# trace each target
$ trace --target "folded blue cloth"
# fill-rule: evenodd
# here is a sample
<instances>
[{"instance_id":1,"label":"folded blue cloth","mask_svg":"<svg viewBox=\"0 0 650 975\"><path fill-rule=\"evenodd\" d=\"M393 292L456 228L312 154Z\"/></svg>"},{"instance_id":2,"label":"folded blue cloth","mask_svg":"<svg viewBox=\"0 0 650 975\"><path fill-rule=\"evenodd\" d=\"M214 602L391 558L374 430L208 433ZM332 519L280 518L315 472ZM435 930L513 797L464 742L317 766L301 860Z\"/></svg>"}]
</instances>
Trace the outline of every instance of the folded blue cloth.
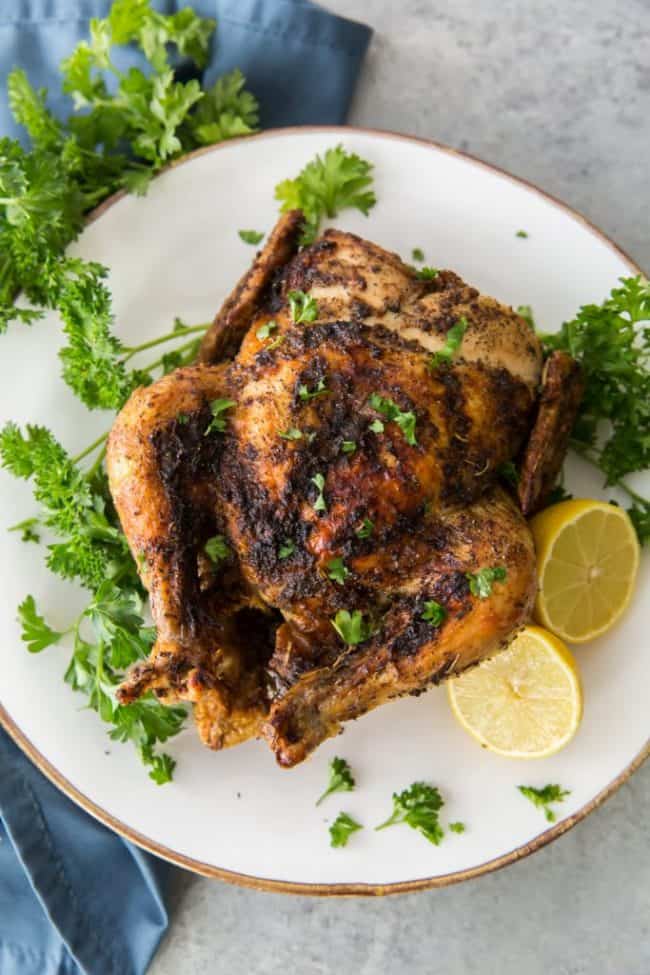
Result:
<instances>
[{"instance_id":1,"label":"folded blue cloth","mask_svg":"<svg viewBox=\"0 0 650 975\"><path fill-rule=\"evenodd\" d=\"M0 728L0 975L139 975L144 972L168 924L163 888L170 867L136 848L88 816L47 781ZM370 35L369 28L332 15L307 0L192 0L197 13L217 19L217 40L203 78L207 84L232 67L240 67L261 103L261 126L343 123ZM89 17L106 15L111 0L0 0L0 134L22 137L9 112L5 93L7 72L15 65L25 68L33 84L51 91L49 105L55 112L65 116L72 106L59 92L58 64L87 33ZM187 3L162 0L153 6L167 13ZM141 62L136 51L125 53L121 67Z\"/></svg>"}]
</instances>

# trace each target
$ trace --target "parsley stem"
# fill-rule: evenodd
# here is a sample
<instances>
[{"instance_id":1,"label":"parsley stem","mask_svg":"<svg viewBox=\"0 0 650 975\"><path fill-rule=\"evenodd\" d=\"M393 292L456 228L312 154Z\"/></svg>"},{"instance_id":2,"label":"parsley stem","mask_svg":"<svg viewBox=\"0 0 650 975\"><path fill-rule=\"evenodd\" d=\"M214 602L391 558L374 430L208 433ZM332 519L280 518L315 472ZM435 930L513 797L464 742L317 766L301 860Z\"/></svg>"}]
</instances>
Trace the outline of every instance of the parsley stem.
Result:
<instances>
[{"instance_id":1,"label":"parsley stem","mask_svg":"<svg viewBox=\"0 0 650 975\"><path fill-rule=\"evenodd\" d=\"M106 453L106 443L104 445L93 464L87 472L85 477L90 480L99 469L100 469L105 457ZM105 440L107 436L106 434Z\"/></svg>"},{"instance_id":2,"label":"parsley stem","mask_svg":"<svg viewBox=\"0 0 650 975\"><path fill-rule=\"evenodd\" d=\"M162 356L142 368L144 372L148 372L162 365L165 356ZM191 340L179 346L173 351L180 353L187 351L193 345L195 340Z\"/></svg>"},{"instance_id":3,"label":"parsley stem","mask_svg":"<svg viewBox=\"0 0 650 975\"><path fill-rule=\"evenodd\" d=\"M127 353L123 360L124 363L141 351L154 347L172 340L180 338L188 334L207 331L211 323L203 323L203 324L187 327L172 331L162 336L133 347L126 346L122 348Z\"/></svg>"},{"instance_id":4,"label":"parsley stem","mask_svg":"<svg viewBox=\"0 0 650 975\"><path fill-rule=\"evenodd\" d=\"M108 433L104 433L79 454L72 458L71 461L73 464L77 464L107 440Z\"/></svg>"}]
</instances>

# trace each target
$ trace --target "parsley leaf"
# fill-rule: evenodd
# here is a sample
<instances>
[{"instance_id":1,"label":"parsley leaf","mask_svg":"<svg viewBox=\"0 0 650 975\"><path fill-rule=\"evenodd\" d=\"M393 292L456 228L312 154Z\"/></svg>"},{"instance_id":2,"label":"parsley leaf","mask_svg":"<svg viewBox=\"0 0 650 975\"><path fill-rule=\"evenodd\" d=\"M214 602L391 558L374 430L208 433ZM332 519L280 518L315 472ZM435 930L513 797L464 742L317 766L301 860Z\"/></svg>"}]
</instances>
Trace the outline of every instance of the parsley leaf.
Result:
<instances>
[{"instance_id":1,"label":"parsley leaf","mask_svg":"<svg viewBox=\"0 0 650 975\"><path fill-rule=\"evenodd\" d=\"M366 539L371 537L374 531L374 524L368 517L364 518L361 526L356 532L357 537L361 539Z\"/></svg>"},{"instance_id":2,"label":"parsley leaf","mask_svg":"<svg viewBox=\"0 0 650 975\"><path fill-rule=\"evenodd\" d=\"M497 566L495 567L488 567L481 569L476 573L466 573L466 577L469 583L470 592L475 596L482 599L488 598L491 595L493 583L497 581L501 581L505 580L507 573L504 567Z\"/></svg>"},{"instance_id":3,"label":"parsley leaf","mask_svg":"<svg viewBox=\"0 0 650 975\"><path fill-rule=\"evenodd\" d=\"M254 96L244 89L245 79L240 69L235 69L216 80L213 86L207 90L189 119L189 127L196 145L206 145L249 134L257 131L259 119L259 106Z\"/></svg>"},{"instance_id":4,"label":"parsley leaf","mask_svg":"<svg viewBox=\"0 0 650 975\"><path fill-rule=\"evenodd\" d=\"M256 245L264 238L264 232L258 232L254 230L239 230L238 234L241 240L247 244Z\"/></svg>"},{"instance_id":5,"label":"parsley leaf","mask_svg":"<svg viewBox=\"0 0 650 975\"><path fill-rule=\"evenodd\" d=\"M256 332L257 339L263 340L267 339L273 331L277 329L277 324L274 320L270 320L259 327Z\"/></svg>"},{"instance_id":6,"label":"parsley leaf","mask_svg":"<svg viewBox=\"0 0 650 975\"><path fill-rule=\"evenodd\" d=\"M318 316L318 305L314 298L299 290L293 290L288 292L287 298L289 303L292 320L296 323L310 323L316 320Z\"/></svg>"},{"instance_id":7,"label":"parsley leaf","mask_svg":"<svg viewBox=\"0 0 650 975\"><path fill-rule=\"evenodd\" d=\"M340 812L335 820L329 828L330 838L331 836L330 845L334 848L345 847L351 835L355 832L364 828L348 814L344 812Z\"/></svg>"},{"instance_id":8,"label":"parsley leaf","mask_svg":"<svg viewBox=\"0 0 650 975\"><path fill-rule=\"evenodd\" d=\"M8 530L12 532L17 531L21 531L21 541L26 543L31 542L37 543L40 542L40 536L35 530L35 526L39 524L39 518L33 517L24 520L10 527Z\"/></svg>"},{"instance_id":9,"label":"parsley leaf","mask_svg":"<svg viewBox=\"0 0 650 975\"><path fill-rule=\"evenodd\" d=\"M210 407L213 418L205 431L204 436L212 432L216 432L221 433L225 431L227 423L226 418L222 414L226 411L237 405L235 401L228 399L218 399L211 402Z\"/></svg>"},{"instance_id":10,"label":"parsley leaf","mask_svg":"<svg viewBox=\"0 0 650 975\"><path fill-rule=\"evenodd\" d=\"M466 831L466 827L464 823L457 821L448 823L448 827L450 831L457 834L461 834Z\"/></svg>"},{"instance_id":11,"label":"parsley leaf","mask_svg":"<svg viewBox=\"0 0 650 975\"><path fill-rule=\"evenodd\" d=\"M380 830L401 823L405 823L412 828L417 830L431 843L439 845L444 836L444 832L439 822L439 812L444 803L438 789L423 782L415 782L407 789L399 793L393 793L393 811L390 817L375 829Z\"/></svg>"},{"instance_id":12,"label":"parsley leaf","mask_svg":"<svg viewBox=\"0 0 650 975\"><path fill-rule=\"evenodd\" d=\"M58 643L65 634L61 632L52 630L41 615L37 611L34 596L28 595L18 608L18 616L22 627L21 638L27 645L29 653L37 653L48 647Z\"/></svg>"},{"instance_id":13,"label":"parsley leaf","mask_svg":"<svg viewBox=\"0 0 650 975\"><path fill-rule=\"evenodd\" d=\"M300 242L307 245L315 239L323 216L333 218L343 209L350 207L358 209L366 216L376 202L376 195L369 188L372 184L372 165L355 154L346 152L341 144L327 150L322 157L318 155L308 163L295 179L287 179L276 186L275 197L281 204L282 213L293 209L302 209L307 223Z\"/></svg>"},{"instance_id":14,"label":"parsley leaf","mask_svg":"<svg viewBox=\"0 0 650 975\"><path fill-rule=\"evenodd\" d=\"M516 237L521 238L528 238L529 234L524 230L521 229L516 232Z\"/></svg>"},{"instance_id":15,"label":"parsley leaf","mask_svg":"<svg viewBox=\"0 0 650 975\"><path fill-rule=\"evenodd\" d=\"M435 268L427 266L424 266L416 271L416 278L419 280L432 280L436 278L439 274L439 270Z\"/></svg>"},{"instance_id":16,"label":"parsley leaf","mask_svg":"<svg viewBox=\"0 0 650 975\"><path fill-rule=\"evenodd\" d=\"M335 756L329 763L329 778L327 787L316 803L318 807L329 795L338 792L352 791L355 787L355 780L347 760Z\"/></svg>"},{"instance_id":17,"label":"parsley leaf","mask_svg":"<svg viewBox=\"0 0 650 975\"><path fill-rule=\"evenodd\" d=\"M403 412L393 400L382 397L374 392L369 398L370 406L385 417L387 421L395 422L401 430L407 443L413 446L418 445L415 434L416 418L415 413L411 411ZM383 426L377 420L369 428L375 432L383 432Z\"/></svg>"},{"instance_id":18,"label":"parsley leaf","mask_svg":"<svg viewBox=\"0 0 650 975\"><path fill-rule=\"evenodd\" d=\"M461 317L448 331L446 335L445 345L431 356L429 363L429 368L434 369L443 363L450 363L456 353L461 345L463 337L468 327L468 323L465 317Z\"/></svg>"},{"instance_id":19,"label":"parsley leaf","mask_svg":"<svg viewBox=\"0 0 650 975\"><path fill-rule=\"evenodd\" d=\"M145 759L145 764L151 764L152 767L149 773L149 778L157 784L161 785L172 781L173 776L173 772L176 766L176 761L169 754L154 755L151 746L145 745L142 750L143 755Z\"/></svg>"},{"instance_id":20,"label":"parsley leaf","mask_svg":"<svg viewBox=\"0 0 650 975\"><path fill-rule=\"evenodd\" d=\"M204 546L204 551L213 564L215 568L230 557L231 551L224 536L222 535L215 535L207 540Z\"/></svg>"},{"instance_id":21,"label":"parsley leaf","mask_svg":"<svg viewBox=\"0 0 650 975\"><path fill-rule=\"evenodd\" d=\"M556 816L549 804L561 802L570 794L570 791L561 789L560 785L554 784L549 784L540 789L530 786L517 786L518 790L523 795L537 807L543 810L547 821L554 823Z\"/></svg>"},{"instance_id":22,"label":"parsley leaf","mask_svg":"<svg viewBox=\"0 0 650 975\"><path fill-rule=\"evenodd\" d=\"M279 550L278 556L280 560L284 560L288 558L295 553L296 549L295 543L291 540L286 540L282 545Z\"/></svg>"},{"instance_id":23,"label":"parsley leaf","mask_svg":"<svg viewBox=\"0 0 650 975\"><path fill-rule=\"evenodd\" d=\"M438 627L443 623L447 616L447 612L444 606L434 600L429 600L424 603L424 610L421 615L421 619L432 624L433 627Z\"/></svg>"},{"instance_id":24,"label":"parsley leaf","mask_svg":"<svg viewBox=\"0 0 650 975\"><path fill-rule=\"evenodd\" d=\"M312 391L304 384L299 385L298 393L299 397L303 402L307 402L320 396L328 395L328 392L325 381L322 377Z\"/></svg>"},{"instance_id":25,"label":"parsley leaf","mask_svg":"<svg viewBox=\"0 0 650 975\"><path fill-rule=\"evenodd\" d=\"M343 453L351 455L355 453L357 449L357 445L355 441L343 440L341 448Z\"/></svg>"},{"instance_id":26,"label":"parsley leaf","mask_svg":"<svg viewBox=\"0 0 650 975\"><path fill-rule=\"evenodd\" d=\"M378 419L374 419L369 425L369 430L374 433L379 434L383 433L385 429L385 425L382 421Z\"/></svg>"},{"instance_id":27,"label":"parsley leaf","mask_svg":"<svg viewBox=\"0 0 650 975\"><path fill-rule=\"evenodd\" d=\"M297 428L290 428L279 432L278 435L280 438L291 441L294 441L302 439L303 435L302 431Z\"/></svg>"},{"instance_id":28,"label":"parsley leaf","mask_svg":"<svg viewBox=\"0 0 650 975\"><path fill-rule=\"evenodd\" d=\"M336 613L335 618L330 621L332 625L345 644L349 646L353 646L366 641L373 635L374 630L370 623L364 619L363 615L359 610L355 610L351 613L347 610L341 610Z\"/></svg>"},{"instance_id":29,"label":"parsley leaf","mask_svg":"<svg viewBox=\"0 0 650 975\"><path fill-rule=\"evenodd\" d=\"M342 557L337 557L330 560L327 564L328 576L331 580L343 585L350 574L350 570L345 565Z\"/></svg>"},{"instance_id":30,"label":"parsley leaf","mask_svg":"<svg viewBox=\"0 0 650 975\"><path fill-rule=\"evenodd\" d=\"M311 482L315 485L318 491L317 497L313 505L314 510L318 512L327 510L327 505L325 501L323 491L324 491L325 479L321 473L318 473L311 478Z\"/></svg>"},{"instance_id":31,"label":"parsley leaf","mask_svg":"<svg viewBox=\"0 0 650 975\"><path fill-rule=\"evenodd\" d=\"M425 256L423 250L418 247L412 249L412 260L419 262L423 262L425 260Z\"/></svg>"}]
</instances>

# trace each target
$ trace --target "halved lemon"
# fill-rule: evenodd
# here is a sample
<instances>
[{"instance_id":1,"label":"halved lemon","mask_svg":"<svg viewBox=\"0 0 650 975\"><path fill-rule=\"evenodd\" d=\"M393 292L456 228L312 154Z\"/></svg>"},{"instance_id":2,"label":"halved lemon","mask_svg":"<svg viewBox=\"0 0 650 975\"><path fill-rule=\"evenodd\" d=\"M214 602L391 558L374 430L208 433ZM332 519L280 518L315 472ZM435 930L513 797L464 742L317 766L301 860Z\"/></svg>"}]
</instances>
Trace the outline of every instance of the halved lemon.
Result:
<instances>
[{"instance_id":1,"label":"halved lemon","mask_svg":"<svg viewBox=\"0 0 650 975\"><path fill-rule=\"evenodd\" d=\"M584 643L607 631L621 616L631 600L639 563L639 545L634 528L626 512L617 506L594 500L576 499L562 502L543 510L531 520L530 525L537 551L539 588L534 613L536 620L569 642Z\"/></svg>"},{"instance_id":2,"label":"halved lemon","mask_svg":"<svg viewBox=\"0 0 650 975\"><path fill-rule=\"evenodd\" d=\"M447 683L450 704L454 714L462 726L486 748L502 756L517 758L539 758L551 755L563 748L575 735L582 717L583 699L579 675L573 655L558 637L537 626L526 626L507 647L495 656Z\"/></svg>"}]
</instances>

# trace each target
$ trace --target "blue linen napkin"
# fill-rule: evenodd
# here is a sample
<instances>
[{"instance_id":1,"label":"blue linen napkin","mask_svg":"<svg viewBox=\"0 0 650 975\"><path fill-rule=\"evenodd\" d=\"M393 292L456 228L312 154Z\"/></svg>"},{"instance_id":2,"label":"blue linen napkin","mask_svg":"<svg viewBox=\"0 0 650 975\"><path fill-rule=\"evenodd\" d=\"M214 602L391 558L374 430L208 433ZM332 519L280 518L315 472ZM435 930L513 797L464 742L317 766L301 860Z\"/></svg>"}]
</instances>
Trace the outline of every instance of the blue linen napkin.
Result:
<instances>
[{"instance_id":1,"label":"blue linen napkin","mask_svg":"<svg viewBox=\"0 0 650 975\"><path fill-rule=\"evenodd\" d=\"M146 854L91 818L47 781L0 728L0 974L7 975L140 975L145 971L168 924L164 895L168 865ZM261 105L261 127L300 124L331 124L344 122L371 32L369 28L328 13L308 0L191 0L194 10L217 20L217 40L203 78L208 85L223 72L240 66ZM90 16L105 17L111 0L0 0L0 134L22 137L9 112L6 97L6 75L15 64L25 68L33 84L50 90L50 108L63 116L72 109L66 97L59 94L58 64L87 33ZM153 6L168 13L188 3L160 0ZM137 51L126 51L120 67L141 63Z\"/></svg>"}]
</instances>

